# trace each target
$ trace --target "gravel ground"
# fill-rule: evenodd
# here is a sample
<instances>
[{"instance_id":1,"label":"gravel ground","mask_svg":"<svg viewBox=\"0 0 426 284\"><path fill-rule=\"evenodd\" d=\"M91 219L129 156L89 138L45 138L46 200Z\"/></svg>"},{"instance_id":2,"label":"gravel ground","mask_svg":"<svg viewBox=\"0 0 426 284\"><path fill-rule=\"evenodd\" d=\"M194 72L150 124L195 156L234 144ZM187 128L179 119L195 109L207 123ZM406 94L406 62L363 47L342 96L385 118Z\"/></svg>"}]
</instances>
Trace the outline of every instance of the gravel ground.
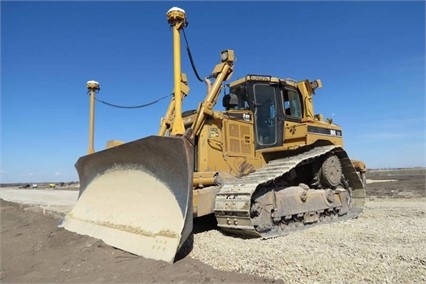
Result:
<instances>
[{"instance_id":1,"label":"gravel ground","mask_svg":"<svg viewBox=\"0 0 426 284\"><path fill-rule=\"evenodd\" d=\"M202 219L196 221L192 251L188 255L184 254L173 264L136 257L126 252L115 249L98 240L72 233L56 227L58 223L58 215L54 218L40 213L50 212L56 208L39 208L1 202L1 244L0 283L25 283L29 282L52 283L64 282L85 283L101 282L120 283L172 283L261 283L426 283L426 169L399 170L368 172L367 178L377 181L367 186L367 201L364 212L358 219L320 225L279 238L267 240L238 238L225 235Z\"/></svg>"},{"instance_id":2,"label":"gravel ground","mask_svg":"<svg viewBox=\"0 0 426 284\"><path fill-rule=\"evenodd\" d=\"M366 205L365 211L358 219L318 226L291 234L285 237L267 240L251 239L243 240L226 236L216 230L212 230L194 235L194 247L190 256L203 262L217 269L227 271L235 271L271 279L282 280L286 283L364 283L368 282L381 283L426 283L426 238L425 199L417 200L403 200L393 199L392 201L382 200L369 201Z\"/></svg>"}]
</instances>

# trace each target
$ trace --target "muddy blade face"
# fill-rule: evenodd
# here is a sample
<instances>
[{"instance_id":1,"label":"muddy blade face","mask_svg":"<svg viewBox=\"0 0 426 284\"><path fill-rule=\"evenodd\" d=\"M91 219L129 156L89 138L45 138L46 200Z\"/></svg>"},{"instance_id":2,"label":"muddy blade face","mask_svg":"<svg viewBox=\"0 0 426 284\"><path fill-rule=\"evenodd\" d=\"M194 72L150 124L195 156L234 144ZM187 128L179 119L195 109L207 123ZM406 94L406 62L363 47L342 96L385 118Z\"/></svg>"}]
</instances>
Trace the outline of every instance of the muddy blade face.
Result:
<instances>
[{"instance_id":1,"label":"muddy blade face","mask_svg":"<svg viewBox=\"0 0 426 284\"><path fill-rule=\"evenodd\" d=\"M74 208L65 216L62 226L67 230L101 239L106 243L117 248L148 258L173 262L175 255L177 251L192 231L192 186L193 152L191 144L183 137L167 137L151 136L86 156L82 157L77 161L76 166L80 180L80 196Z\"/></svg>"}]
</instances>

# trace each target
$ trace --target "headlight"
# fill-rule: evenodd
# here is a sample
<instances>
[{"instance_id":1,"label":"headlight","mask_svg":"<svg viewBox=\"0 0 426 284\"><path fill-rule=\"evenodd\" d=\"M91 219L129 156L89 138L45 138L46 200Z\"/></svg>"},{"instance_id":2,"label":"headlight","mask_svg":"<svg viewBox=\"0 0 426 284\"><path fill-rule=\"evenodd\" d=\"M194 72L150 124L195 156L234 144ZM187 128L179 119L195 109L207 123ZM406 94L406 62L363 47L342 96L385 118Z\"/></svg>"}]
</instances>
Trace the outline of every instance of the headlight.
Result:
<instances>
[{"instance_id":1,"label":"headlight","mask_svg":"<svg viewBox=\"0 0 426 284\"><path fill-rule=\"evenodd\" d=\"M221 60L222 62L227 61L228 57L228 54L227 49L225 52L224 50L221 54Z\"/></svg>"},{"instance_id":2,"label":"headlight","mask_svg":"<svg viewBox=\"0 0 426 284\"><path fill-rule=\"evenodd\" d=\"M233 62L234 60L234 51L232 50L225 50L221 52L221 60L222 62L229 61Z\"/></svg>"}]
</instances>

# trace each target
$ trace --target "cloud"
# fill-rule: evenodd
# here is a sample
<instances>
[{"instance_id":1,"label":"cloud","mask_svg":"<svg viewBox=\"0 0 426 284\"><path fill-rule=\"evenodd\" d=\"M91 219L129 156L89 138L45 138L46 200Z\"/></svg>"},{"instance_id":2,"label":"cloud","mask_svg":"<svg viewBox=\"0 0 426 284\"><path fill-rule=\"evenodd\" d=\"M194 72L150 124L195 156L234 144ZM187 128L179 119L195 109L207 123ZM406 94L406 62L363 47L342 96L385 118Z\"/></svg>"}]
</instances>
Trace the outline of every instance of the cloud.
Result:
<instances>
[{"instance_id":1,"label":"cloud","mask_svg":"<svg viewBox=\"0 0 426 284\"><path fill-rule=\"evenodd\" d=\"M55 172L54 174L55 176L59 176L63 174L59 172Z\"/></svg>"},{"instance_id":2,"label":"cloud","mask_svg":"<svg viewBox=\"0 0 426 284\"><path fill-rule=\"evenodd\" d=\"M28 173L23 173L19 175L22 177L30 177L34 176L34 173L30 172Z\"/></svg>"}]
</instances>

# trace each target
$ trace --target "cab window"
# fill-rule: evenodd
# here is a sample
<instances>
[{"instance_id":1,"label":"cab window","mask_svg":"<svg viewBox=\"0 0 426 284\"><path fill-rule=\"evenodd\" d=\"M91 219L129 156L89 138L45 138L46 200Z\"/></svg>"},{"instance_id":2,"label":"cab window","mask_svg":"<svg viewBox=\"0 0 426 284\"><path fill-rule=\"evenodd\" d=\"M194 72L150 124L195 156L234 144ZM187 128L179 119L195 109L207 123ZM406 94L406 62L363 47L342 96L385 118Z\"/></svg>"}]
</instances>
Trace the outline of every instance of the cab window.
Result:
<instances>
[{"instance_id":1,"label":"cab window","mask_svg":"<svg viewBox=\"0 0 426 284\"><path fill-rule=\"evenodd\" d=\"M296 90L288 89L283 89L284 112L286 116L288 116L294 118L301 119L302 117L302 110L301 106L300 97L297 91Z\"/></svg>"}]
</instances>

